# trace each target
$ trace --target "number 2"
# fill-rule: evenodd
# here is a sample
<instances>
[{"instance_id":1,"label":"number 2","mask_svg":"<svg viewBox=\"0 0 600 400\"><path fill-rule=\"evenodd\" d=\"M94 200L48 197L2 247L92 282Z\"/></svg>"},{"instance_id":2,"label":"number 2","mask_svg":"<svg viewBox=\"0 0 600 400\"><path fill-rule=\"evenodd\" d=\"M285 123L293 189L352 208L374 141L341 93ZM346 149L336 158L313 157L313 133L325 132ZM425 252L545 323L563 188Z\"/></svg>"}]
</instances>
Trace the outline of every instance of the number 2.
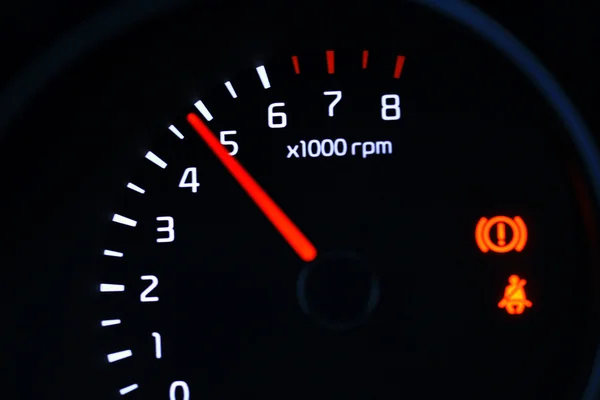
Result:
<instances>
[{"instance_id":1,"label":"number 2","mask_svg":"<svg viewBox=\"0 0 600 400\"><path fill-rule=\"evenodd\" d=\"M153 275L144 275L146 276L141 276L141 280L147 280L151 281L150 285L141 293L140 297L140 301L143 302L157 302L160 298L156 296L148 297L148 295L158 286L158 282L159 282L157 277Z\"/></svg>"}]
</instances>

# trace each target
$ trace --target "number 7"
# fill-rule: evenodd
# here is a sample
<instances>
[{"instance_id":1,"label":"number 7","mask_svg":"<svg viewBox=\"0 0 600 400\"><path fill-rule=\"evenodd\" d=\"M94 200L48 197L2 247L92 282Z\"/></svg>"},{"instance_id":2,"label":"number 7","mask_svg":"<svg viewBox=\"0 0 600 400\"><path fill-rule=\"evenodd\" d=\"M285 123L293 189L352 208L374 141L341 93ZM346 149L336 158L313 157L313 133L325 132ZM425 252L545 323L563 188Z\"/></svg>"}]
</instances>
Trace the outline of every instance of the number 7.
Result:
<instances>
[{"instance_id":1,"label":"number 7","mask_svg":"<svg viewBox=\"0 0 600 400\"><path fill-rule=\"evenodd\" d=\"M326 91L322 94L327 95L331 95L336 96L336 97L329 106L328 110L328 114L330 117L334 116L334 107L338 104L342 97L342 92L340 91Z\"/></svg>"}]
</instances>

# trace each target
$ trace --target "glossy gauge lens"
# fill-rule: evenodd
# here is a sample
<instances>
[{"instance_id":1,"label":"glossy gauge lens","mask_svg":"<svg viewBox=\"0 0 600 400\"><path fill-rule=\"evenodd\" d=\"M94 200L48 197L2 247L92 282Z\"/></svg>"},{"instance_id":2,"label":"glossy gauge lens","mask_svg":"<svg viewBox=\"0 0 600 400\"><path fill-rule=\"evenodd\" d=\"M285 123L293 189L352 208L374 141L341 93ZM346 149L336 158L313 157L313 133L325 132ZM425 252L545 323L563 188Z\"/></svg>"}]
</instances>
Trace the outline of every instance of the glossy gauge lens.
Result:
<instances>
[{"instance_id":1,"label":"glossy gauge lens","mask_svg":"<svg viewBox=\"0 0 600 400\"><path fill-rule=\"evenodd\" d=\"M89 388L103 398L188 399L279 398L428 399L453 397L485 399L582 398L598 344L595 325L597 274L593 253L595 221L588 179L562 120L528 78L507 57L474 32L424 6L413 4L370 16L371 29L358 29L359 16L318 17L304 11L278 19L255 15L208 28L197 25L211 15L193 7L142 25L84 58L54 89L66 92L69 119L49 111L43 120L93 141L88 154L73 155L68 169L87 170L94 183L81 191L81 242L88 293L84 313L94 334L82 351L97 361ZM40 121L28 121L23 129L40 129ZM322 29L318 35L307 32L312 23Z\"/></svg>"}]
</instances>

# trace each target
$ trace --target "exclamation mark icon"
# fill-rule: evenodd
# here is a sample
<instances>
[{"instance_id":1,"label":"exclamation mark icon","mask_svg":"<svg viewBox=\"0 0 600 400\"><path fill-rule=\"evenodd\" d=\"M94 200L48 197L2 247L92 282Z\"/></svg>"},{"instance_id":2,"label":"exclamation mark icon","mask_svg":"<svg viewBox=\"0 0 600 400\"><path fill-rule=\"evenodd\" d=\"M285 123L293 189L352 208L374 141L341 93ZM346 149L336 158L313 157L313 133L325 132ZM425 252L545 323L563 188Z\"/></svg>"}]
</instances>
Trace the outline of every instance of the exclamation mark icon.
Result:
<instances>
[{"instance_id":1,"label":"exclamation mark icon","mask_svg":"<svg viewBox=\"0 0 600 400\"><path fill-rule=\"evenodd\" d=\"M506 244L506 227L504 222L499 222L497 225L497 233L498 245L501 246L505 246Z\"/></svg>"},{"instance_id":2,"label":"exclamation mark icon","mask_svg":"<svg viewBox=\"0 0 600 400\"><path fill-rule=\"evenodd\" d=\"M486 253L491 250L496 253L506 253L514 250L518 252L523 250L527 241L528 235L527 228L522 218L518 216L511 218L504 216L496 216L490 219L482 217L477 224L475 231L475 237L477 245L482 252ZM507 227L511 230L510 238L507 238Z\"/></svg>"}]
</instances>

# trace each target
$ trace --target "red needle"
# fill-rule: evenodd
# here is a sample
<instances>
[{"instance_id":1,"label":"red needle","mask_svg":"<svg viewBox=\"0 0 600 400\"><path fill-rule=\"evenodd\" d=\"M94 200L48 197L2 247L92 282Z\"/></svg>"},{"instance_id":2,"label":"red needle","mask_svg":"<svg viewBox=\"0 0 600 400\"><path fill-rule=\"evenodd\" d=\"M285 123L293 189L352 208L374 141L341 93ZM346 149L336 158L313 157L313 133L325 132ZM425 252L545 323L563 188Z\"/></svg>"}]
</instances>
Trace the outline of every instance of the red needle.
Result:
<instances>
[{"instance_id":1,"label":"red needle","mask_svg":"<svg viewBox=\"0 0 600 400\"><path fill-rule=\"evenodd\" d=\"M307 262L314 260L317 254L316 248L291 220L252 177L238 161L232 156L228 152L215 136L213 132L207 126L196 114L190 113L187 117L188 121L213 152L246 192L284 238L295 251L301 259Z\"/></svg>"}]
</instances>

